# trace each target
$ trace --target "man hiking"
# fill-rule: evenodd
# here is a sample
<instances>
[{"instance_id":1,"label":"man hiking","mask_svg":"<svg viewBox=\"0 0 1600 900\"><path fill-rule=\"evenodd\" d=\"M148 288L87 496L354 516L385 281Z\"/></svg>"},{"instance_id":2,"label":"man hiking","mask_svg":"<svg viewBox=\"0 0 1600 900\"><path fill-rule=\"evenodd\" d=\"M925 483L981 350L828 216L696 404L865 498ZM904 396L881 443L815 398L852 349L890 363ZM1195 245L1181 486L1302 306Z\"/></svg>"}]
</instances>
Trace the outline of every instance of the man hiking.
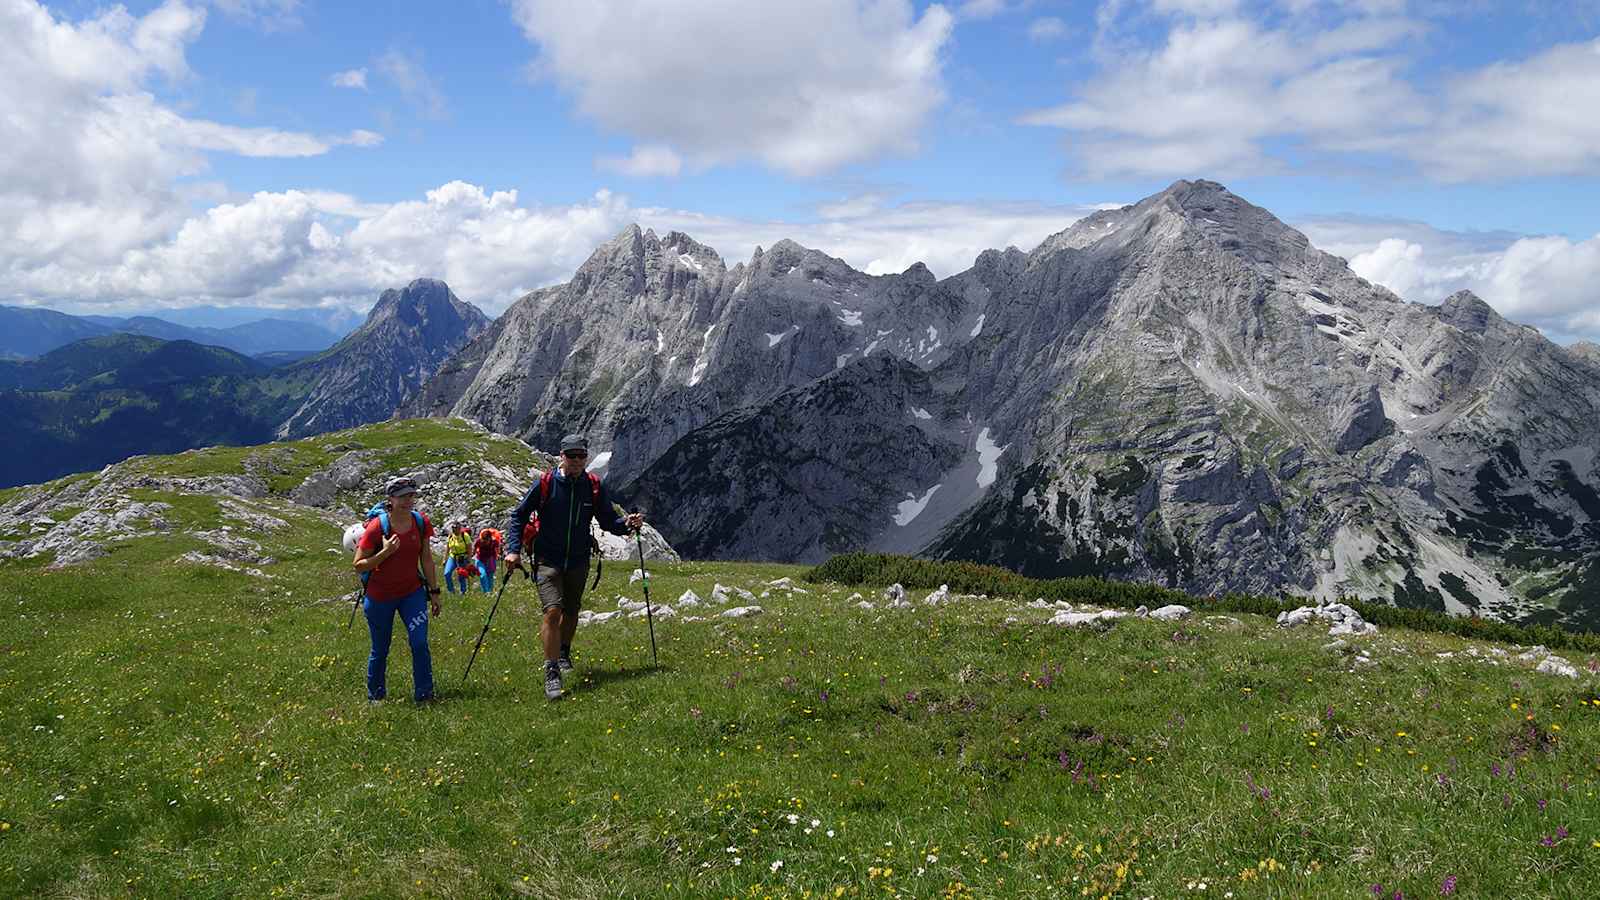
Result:
<instances>
[{"instance_id":1,"label":"man hiking","mask_svg":"<svg viewBox=\"0 0 1600 900\"><path fill-rule=\"evenodd\" d=\"M412 660L415 702L432 700L434 688L428 637L429 606L436 617L440 612L437 572L429 541L432 534L431 522L413 509L418 486L412 478L399 477L386 484L383 508L368 522L356 546L353 567L364 575L363 609L370 629L371 647L367 669L368 701L376 702L386 697L386 667L394 618L398 615L406 628Z\"/></svg>"},{"instance_id":2,"label":"man hiking","mask_svg":"<svg viewBox=\"0 0 1600 900\"><path fill-rule=\"evenodd\" d=\"M509 570L520 565L524 527L534 515L538 518L538 530L531 549L534 575L543 611L541 628L545 665L545 695L552 701L563 696L562 676L572 670L571 654L592 547L590 523L596 519L607 532L624 537L643 524L642 513L619 516L598 476L586 471L588 456L586 439L576 434L563 437L559 467L541 475L509 516L504 560Z\"/></svg>"}]
</instances>

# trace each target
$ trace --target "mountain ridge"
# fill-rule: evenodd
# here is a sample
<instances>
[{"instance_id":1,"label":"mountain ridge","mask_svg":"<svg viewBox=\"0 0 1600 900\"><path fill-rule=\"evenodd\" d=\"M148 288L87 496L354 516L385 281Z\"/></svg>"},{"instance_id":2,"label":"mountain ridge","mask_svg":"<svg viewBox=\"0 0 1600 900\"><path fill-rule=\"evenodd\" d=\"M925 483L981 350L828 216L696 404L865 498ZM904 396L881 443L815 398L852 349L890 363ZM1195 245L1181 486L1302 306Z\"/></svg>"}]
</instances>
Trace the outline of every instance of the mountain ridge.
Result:
<instances>
[{"instance_id":1,"label":"mountain ridge","mask_svg":"<svg viewBox=\"0 0 1600 900\"><path fill-rule=\"evenodd\" d=\"M1600 481L1592 448L1599 442L1600 386L1591 351L1559 347L1464 292L1435 307L1408 302L1362 278L1280 220L1210 180L1182 181L1133 205L1093 213L1028 250L984 251L968 270L939 280L917 265L897 275L869 276L787 239L731 267L685 234L666 240L632 225L595 251L570 282L530 294L508 309L502 334L474 350L475 372L451 385L424 386L430 412L462 415L546 447L566 431L585 430L614 478L633 483L705 427L737 446L761 446L757 423L860 358L889 354L922 370L944 400L918 412L875 407L863 415L904 417L965 447L941 478L906 487L904 501L871 500L879 530L850 539L868 547L891 538L902 501L917 506L939 532L918 550L935 555L1001 561L1030 575L1096 570L1202 593L1290 590L1327 598L1342 593L1464 613L1569 621L1600 615L1600 576L1589 574L1600 544L1589 498ZM691 519L712 522L775 467L825 455L838 428L813 428L742 486L655 497L659 505L703 504ZM777 560L810 543L776 539L737 552ZM985 470L983 455L994 457L992 480L973 491L956 484ZM885 471L895 464L891 448L863 449ZM731 551L687 533L680 538L714 556ZM1516 555L1495 549L1518 539L1530 544ZM728 431L733 414L752 432ZM827 503L792 510L810 517Z\"/></svg>"}]
</instances>

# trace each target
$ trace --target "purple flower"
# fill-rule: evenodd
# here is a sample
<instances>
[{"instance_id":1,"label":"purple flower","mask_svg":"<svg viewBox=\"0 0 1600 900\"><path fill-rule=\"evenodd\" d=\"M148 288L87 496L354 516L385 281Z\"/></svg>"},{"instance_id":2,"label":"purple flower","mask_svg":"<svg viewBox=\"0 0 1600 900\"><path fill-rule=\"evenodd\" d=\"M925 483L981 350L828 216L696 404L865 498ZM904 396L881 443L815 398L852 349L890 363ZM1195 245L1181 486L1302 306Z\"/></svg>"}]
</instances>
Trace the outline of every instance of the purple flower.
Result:
<instances>
[{"instance_id":1,"label":"purple flower","mask_svg":"<svg viewBox=\"0 0 1600 900\"><path fill-rule=\"evenodd\" d=\"M822 690L819 695L821 702L828 702L830 696L828 690Z\"/></svg>"},{"instance_id":2,"label":"purple flower","mask_svg":"<svg viewBox=\"0 0 1600 900\"><path fill-rule=\"evenodd\" d=\"M1491 765L1491 774L1496 777L1499 777L1501 774L1501 769L1500 764L1496 763Z\"/></svg>"},{"instance_id":3,"label":"purple flower","mask_svg":"<svg viewBox=\"0 0 1600 900\"><path fill-rule=\"evenodd\" d=\"M1325 715L1325 720L1330 721L1334 718L1334 707L1330 705L1326 708Z\"/></svg>"},{"instance_id":4,"label":"purple flower","mask_svg":"<svg viewBox=\"0 0 1600 900\"><path fill-rule=\"evenodd\" d=\"M1547 847L1554 847L1554 841L1551 836L1547 835L1540 840L1541 845Z\"/></svg>"},{"instance_id":5,"label":"purple flower","mask_svg":"<svg viewBox=\"0 0 1600 900\"><path fill-rule=\"evenodd\" d=\"M1454 874L1446 876L1441 884L1439 892L1441 896L1449 896L1455 894L1457 878Z\"/></svg>"},{"instance_id":6,"label":"purple flower","mask_svg":"<svg viewBox=\"0 0 1600 900\"><path fill-rule=\"evenodd\" d=\"M1569 835L1569 831L1563 826L1558 826L1556 834L1557 840L1565 840Z\"/></svg>"},{"instance_id":7,"label":"purple flower","mask_svg":"<svg viewBox=\"0 0 1600 900\"><path fill-rule=\"evenodd\" d=\"M1386 892L1386 890L1382 884L1375 883L1370 886L1370 890L1373 895L1377 897L1382 897Z\"/></svg>"},{"instance_id":8,"label":"purple flower","mask_svg":"<svg viewBox=\"0 0 1600 900\"><path fill-rule=\"evenodd\" d=\"M1547 799L1542 798L1537 800L1538 807L1541 812L1545 811L1548 803Z\"/></svg>"}]
</instances>

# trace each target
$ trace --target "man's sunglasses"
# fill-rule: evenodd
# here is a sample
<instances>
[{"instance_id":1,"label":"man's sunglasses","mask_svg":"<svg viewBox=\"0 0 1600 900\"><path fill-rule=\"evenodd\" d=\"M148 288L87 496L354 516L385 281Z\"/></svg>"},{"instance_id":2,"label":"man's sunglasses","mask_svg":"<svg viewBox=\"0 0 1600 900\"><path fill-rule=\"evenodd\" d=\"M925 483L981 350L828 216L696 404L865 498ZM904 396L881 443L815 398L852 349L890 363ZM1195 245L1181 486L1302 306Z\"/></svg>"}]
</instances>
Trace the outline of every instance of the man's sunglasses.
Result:
<instances>
[{"instance_id":1,"label":"man's sunglasses","mask_svg":"<svg viewBox=\"0 0 1600 900\"><path fill-rule=\"evenodd\" d=\"M562 452L567 459L580 459L587 458L588 454L586 450L570 450Z\"/></svg>"}]
</instances>

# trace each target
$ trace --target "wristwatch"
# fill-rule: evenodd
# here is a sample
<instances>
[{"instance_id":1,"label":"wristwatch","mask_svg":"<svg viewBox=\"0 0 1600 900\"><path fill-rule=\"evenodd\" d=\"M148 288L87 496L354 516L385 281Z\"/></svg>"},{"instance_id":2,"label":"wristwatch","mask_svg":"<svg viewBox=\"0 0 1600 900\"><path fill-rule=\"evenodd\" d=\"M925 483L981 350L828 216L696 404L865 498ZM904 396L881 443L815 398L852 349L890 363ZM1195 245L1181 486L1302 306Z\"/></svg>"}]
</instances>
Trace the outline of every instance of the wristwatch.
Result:
<instances>
[{"instance_id":1,"label":"wristwatch","mask_svg":"<svg viewBox=\"0 0 1600 900\"><path fill-rule=\"evenodd\" d=\"M441 589L437 587L428 587L427 592L431 595L437 595L441 594Z\"/></svg>"}]
</instances>

